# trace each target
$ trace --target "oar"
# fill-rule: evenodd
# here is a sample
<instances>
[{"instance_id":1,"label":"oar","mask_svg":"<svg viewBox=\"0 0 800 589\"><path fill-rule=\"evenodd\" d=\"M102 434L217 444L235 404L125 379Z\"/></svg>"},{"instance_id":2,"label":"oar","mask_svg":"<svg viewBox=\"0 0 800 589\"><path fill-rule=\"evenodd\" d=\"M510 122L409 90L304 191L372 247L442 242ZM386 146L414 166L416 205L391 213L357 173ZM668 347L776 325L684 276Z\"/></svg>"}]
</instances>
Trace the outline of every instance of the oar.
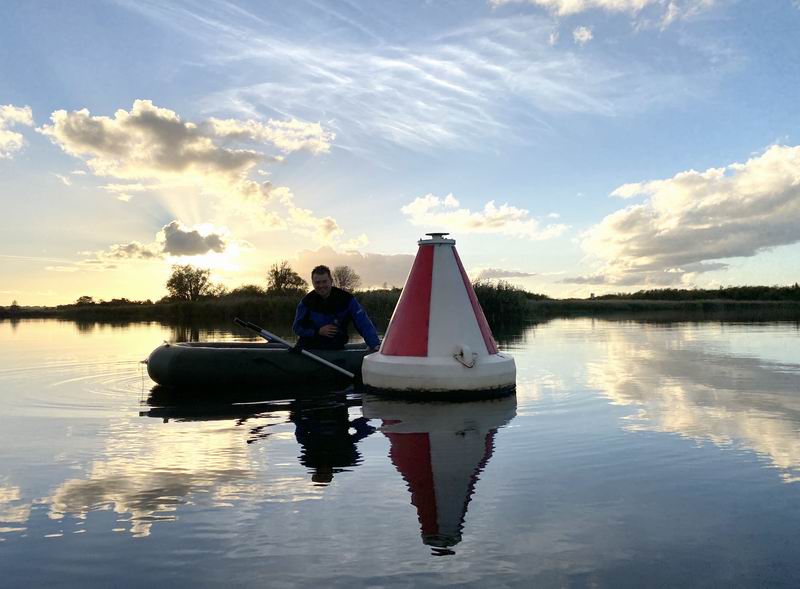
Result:
<instances>
[{"instance_id":1,"label":"oar","mask_svg":"<svg viewBox=\"0 0 800 589\"><path fill-rule=\"evenodd\" d=\"M274 341L291 348L293 347L290 343L255 324L235 317L234 322L239 325L255 332L268 341ZM304 349L299 349L300 353L351 378L355 378L354 374Z\"/></svg>"}]
</instances>

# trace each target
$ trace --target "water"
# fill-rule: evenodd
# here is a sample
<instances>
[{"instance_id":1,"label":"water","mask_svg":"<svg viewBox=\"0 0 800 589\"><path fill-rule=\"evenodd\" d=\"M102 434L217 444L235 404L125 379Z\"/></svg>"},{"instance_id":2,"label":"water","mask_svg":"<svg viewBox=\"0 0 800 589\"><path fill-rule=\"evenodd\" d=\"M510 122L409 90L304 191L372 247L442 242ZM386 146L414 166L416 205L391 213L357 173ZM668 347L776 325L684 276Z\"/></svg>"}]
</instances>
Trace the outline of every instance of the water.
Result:
<instances>
[{"instance_id":1,"label":"water","mask_svg":"<svg viewBox=\"0 0 800 589\"><path fill-rule=\"evenodd\" d=\"M477 587L735 587L800 585L797 539L800 519L800 333L796 324L647 323L579 319L557 320L508 334L500 343L517 358L518 388L515 399L455 405L420 405L366 398L351 389L297 400L289 389L257 404L155 407L147 402L153 384L140 361L163 339L248 339L227 329L178 331L158 324L102 325L42 320L0 324L0 586L207 586L228 585L370 587L470 586Z\"/></svg>"}]
</instances>

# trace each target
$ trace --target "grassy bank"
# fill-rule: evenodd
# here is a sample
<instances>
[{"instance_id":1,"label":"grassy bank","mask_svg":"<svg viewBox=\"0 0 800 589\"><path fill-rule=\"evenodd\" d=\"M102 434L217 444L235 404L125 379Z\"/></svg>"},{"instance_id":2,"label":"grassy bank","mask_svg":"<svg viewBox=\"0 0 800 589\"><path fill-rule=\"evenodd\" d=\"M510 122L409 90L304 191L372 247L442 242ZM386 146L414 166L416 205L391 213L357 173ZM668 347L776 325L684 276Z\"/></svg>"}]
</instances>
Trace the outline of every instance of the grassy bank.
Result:
<instances>
[{"instance_id":1,"label":"grassy bank","mask_svg":"<svg viewBox=\"0 0 800 589\"><path fill-rule=\"evenodd\" d=\"M800 300L776 300L682 299L668 300L615 298L575 299L552 299L526 292L506 284L479 284L475 285L476 295L492 328L521 322L580 316L613 317L627 316L668 321L717 319L736 320L800 320ZM0 318L58 318L79 321L157 321L177 323L208 322L230 322L236 316L258 323L281 324L293 319L299 297L297 293L282 295L225 296L194 301L148 303L63 305L56 307L0 307ZM360 292L357 297L379 329L385 329L399 298L400 288Z\"/></svg>"}]
</instances>

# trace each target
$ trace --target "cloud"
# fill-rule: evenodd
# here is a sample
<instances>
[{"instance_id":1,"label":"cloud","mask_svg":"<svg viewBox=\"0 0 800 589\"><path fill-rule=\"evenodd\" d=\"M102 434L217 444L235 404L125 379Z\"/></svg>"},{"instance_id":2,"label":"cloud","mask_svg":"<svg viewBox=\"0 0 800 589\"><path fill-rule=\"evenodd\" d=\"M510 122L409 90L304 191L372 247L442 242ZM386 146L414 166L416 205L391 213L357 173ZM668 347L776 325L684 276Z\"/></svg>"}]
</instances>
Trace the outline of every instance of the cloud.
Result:
<instances>
[{"instance_id":1,"label":"cloud","mask_svg":"<svg viewBox=\"0 0 800 589\"><path fill-rule=\"evenodd\" d=\"M628 198L645 197L643 202L631 205L609 215L585 234L582 246L602 264L601 270L590 276L566 279L565 282L590 284L661 285L677 284L699 273L724 269L728 258L754 256L765 249L800 242L800 146L781 146L775 145L744 163L734 163L722 168L712 168L702 172L691 170L679 173L672 178L623 185L611 194Z\"/></svg>"},{"instance_id":2,"label":"cloud","mask_svg":"<svg viewBox=\"0 0 800 589\"><path fill-rule=\"evenodd\" d=\"M196 229L186 229L177 221L173 221L162 228L163 242L163 252L168 255L179 256L187 256L202 255L212 251L220 253L225 250L226 244L222 236L217 233L210 232L203 235Z\"/></svg>"},{"instance_id":3,"label":"cloud","mask_svg":"<svg viewBox=\"0 0 800 589\"><path fill-rule=\"evenodd\" d=\"M29 106L19 107L10 104L6 105L0 105L0 159L11 159L15 153L22 149L24 142L23 134L9 130L9 128L16 125L29 126L33 125L32 109Z\"/></svg>"},{"instance_id":4,"label":"cloud","mask_svg":"<svg viewBox=\"0 0 800 589\"><path fill-rule=\"evenodd\" d=\"M657 15L657 20L662 26L666 26L678 19L691 17L713 6L718 0L488 0L492 6L501 6L511 4L529 4L543 8L552 14L561 17L565 17L593 10L600 10L612 13L625 13L629 15L638 16L649 9L653 13Z\"/></svg>"},{"instance_id":5,"label":"cloud","mask_svg":"<svg viewBox=\"0 0 800 589\"><path fill-rule=\"evenodd\" d=\"M302 276L307 278L314 267L320 264L325 264L332 268L341 265L347 265L354 269L360 276L365 288L380 287L384 285L402 287L410 271L415 256L411 254L392 254L364 253L349 251L338 251L327 245L316 250L304 250L299 252L293 265Z\"/></svg>"},{"instance_id":6,"label":"cloud","mask_svg":"<svg viewBox=\"0 0 800 589\"><path fill-rule=\"evenodd\" d=\"M301 22L288 23L296 38L283 37L279 29L242 10L222 11L199 3L189 8L132 2L128 6L160 24L197 38L220 56L211 66L224 64L223 76L233 71L245 82L207 96L198 105L215 110L222 104L248 118L262 112L292 113L314 120L336 114L330 126L339 130L339 144L369 154L366 143L389 142L427 153L442 147L485 149L491 141L524 143L545 141L556 117L578 112L606 116L626 115L710 91L708 63L717 56L702 54L705 49L693 46L680 68L666 70L662 64L649 64L645 56L621 59L619 55L568 51L554 46L552 18L533 14L495 15L430 36L408 35L386 41L354 44L352 37L342 38L315 12ZM712 70L720 77L733 61L729 58ZM678 98L672 90L679 83L686 91ZM324 36L326 44L308 42ZM275 22L281 22L282 12L274 13Z\"/></svg>"},{"instance_id":7,"label":"cloud","mask_svg":"<svg viewBox=\"0 0 800 589\"><path fill-rule=\"evenodd\" d=\"M285 152L308 149L317 153L326 150L333 136L316 125L293 121L269 121L262 123L252 120L243 121L214 119L197 123L182 120L175 111L158 107L148 100L135 100L130 111L119 108L112 117L94 116L86 109L70 112L59 110L51 114L51 125L45 125L38 130L67 153L84 160L94 175L127 180L155 180L164 183L186 183L220 192L234 191L246 197L260 196L262 192L260 184L248 178L249 173L268 156L254 149L232 148L226 145L232 140L248 140L271 145Z\"/></svg>"},{"instance_id":8,"label":"cloud","mask_svg":"<svg viewBox=\"0 0 800 589\"><path fill-rule=\"evenodd\" d=\"M486 268L480 270L475 277L475 280L488 280L495 279L516 278L531 277L536 275L535 273L531 273L514 270L508 270L497 268Z\"/></svg>"},{"instance_id":9,"label":"cloud","mask_svg":"<svg viewBox=\"0 0 800 589\"><path fill-rule=\"evenodd\" d=\"M303 150L316 154L329 152L335 134L325 129L318 123L310 123L297 120L280 121L270 120L264 123L253 120L242 121L235 119L219 119L211 118L207 124L215 136L228 139L246 139L273 144L286 153Z\"/></svg>"},{"instance_id":10,"label":"cloud","mask_svg":"<svg viewBox=\"0 0 800 589\"><path fill-rule=\"evenodd\" d=\"M80 252L84 255L93 257L78 262L78 267L93 269L115 269L117 260L163 260L169 256L182 257L200 256L211 253L224 253L230 243L226 229L216 228L209 224L205 224L190 228L186 227L177 220L173 220L157 233L153 242L145 244L138 241L110 245L106 250L90 252ZM63 267L58 271L67 271ZM48 269L57 270L53 267Z\"/></svg>"},{"instance_id":11,"label":"cloud","mask_svg":"<svg viewBox=\"0 0 800 589\"><path fill-rule=\"evenodd\" d=\"M573 32L573 39L575 43L580 45L584 45L593 39L593 35L592 31L590 27L580 26L575 28Z\"/></svg>"},{"instance_id":12,"label":"cloud","mask_svg":"<svg viewBox=\"0 0 800 589\"><path fill-rule=\"evenodd\" d=\"M489 201L480 212L473 212L469 209L460 207L459 201L450 194L442 199L430 193L402 207L401 210L413 225L438 228L445 227L450 230L466 233L500 234L535 240L542 240L557 237L567 229L566 225L560 224L541 227L539 221L531 217L529 211L506 204L497 206L494 201Z\"/></svg>"},{"instance_id":13,"label":"cloud","mask_svg":"<svg viewBox=\"0 0 800 589\"><path fill-rule=\"evenodd\" d=\"M105 190L120 200L126 202L130 201L133 197L133 193L138 193L150 191L159 189L157 185L137 183L127 183L123 184L117 183L113 183L100 186L103 190Z\"/></svg>"},{"instance_id":14,"label":"cloud","mask_svg":"<svg viewBox=\"0 0 800 589\"><path fill-rule=\"evenodd\" d=\"M319 243L336 243L343 233L336 220L329 216L316 216L312 210L297 206L293 192L287 186L274 186L270 181L262 183L262 190L269 201L269 207L266 208L252 201L239 203L237 213L246 217L261 230L287 230L304 236Z\"/></svg>"}]
</instances>

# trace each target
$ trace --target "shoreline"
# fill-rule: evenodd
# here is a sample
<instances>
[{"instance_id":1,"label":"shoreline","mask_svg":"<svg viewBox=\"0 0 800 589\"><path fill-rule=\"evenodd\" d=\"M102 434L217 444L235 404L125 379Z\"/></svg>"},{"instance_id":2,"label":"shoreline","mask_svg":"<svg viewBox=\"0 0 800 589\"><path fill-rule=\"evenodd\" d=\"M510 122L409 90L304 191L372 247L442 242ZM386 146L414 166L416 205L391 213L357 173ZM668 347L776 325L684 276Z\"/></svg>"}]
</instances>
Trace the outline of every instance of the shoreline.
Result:
<instances>
[{"instance_id":1,"label":"shoreline","mask_svg":"<svg viewBox=\"0 0 800 589\"><path fill-rule=\"evenodd\" d=\"M800 301L760 301L717 299L682 300L600 299L548 299L526 301L522 304L482 304L491 324L500 326L504 324L545 319L591 316L598 317L625 316L679 321L683 319L800 320ZM166 322L229 321L240 315L256 322L288 321L294 317L297 297L272 297L226 300L212 299L199 301L117 305L98 304L86 305L62 305L55 307L0 307L0 320L48 318L82 321L159 321ZM398 296L373 296L369 293L359 293L358 297L378 328L386 328Z\"/></svg>"}]
</instances>

